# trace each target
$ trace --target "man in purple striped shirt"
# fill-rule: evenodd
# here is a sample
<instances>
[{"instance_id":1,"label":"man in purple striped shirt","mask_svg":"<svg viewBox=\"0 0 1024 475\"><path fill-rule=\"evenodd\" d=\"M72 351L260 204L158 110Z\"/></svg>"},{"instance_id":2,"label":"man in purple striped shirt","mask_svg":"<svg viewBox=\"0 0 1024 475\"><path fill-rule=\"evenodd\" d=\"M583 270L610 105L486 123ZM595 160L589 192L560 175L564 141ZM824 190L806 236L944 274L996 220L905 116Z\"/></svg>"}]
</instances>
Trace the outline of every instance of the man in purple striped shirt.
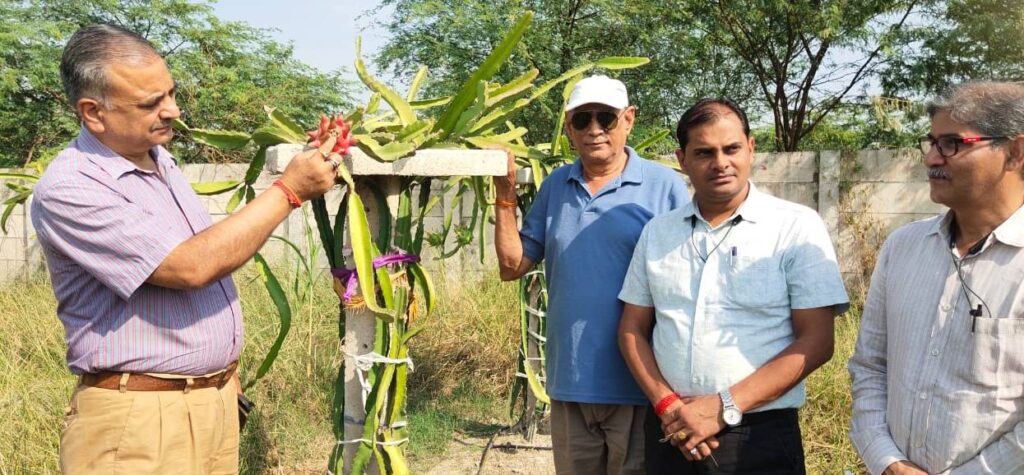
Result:
<instances>
[{"instance_id":1,"label":"man in purple striped shirt","mask_svg":"<svg viewBox=\"0 0 1024 475\"><path fill-rule=\"evenodd\" d=\"M80 134L50 165L33 192L32 219L47 262L66 335L68 367L80 377L62 431L60 457L63 473L237 473L238 465L237 375L233 374L242 343L241 309L231 273L251 258L294 207L302 201L324 194L334 183L333 157L324 154L334 143L300 154L287 168L279 182L230 217L215 225L164 146L174 135L170 124L181 114L175 102L175 84L162 58L147 40L130 31L107 25L93 25L75 32L64 50L60 67L65 90L82 124Z\"/></svg>"}]
</instances>

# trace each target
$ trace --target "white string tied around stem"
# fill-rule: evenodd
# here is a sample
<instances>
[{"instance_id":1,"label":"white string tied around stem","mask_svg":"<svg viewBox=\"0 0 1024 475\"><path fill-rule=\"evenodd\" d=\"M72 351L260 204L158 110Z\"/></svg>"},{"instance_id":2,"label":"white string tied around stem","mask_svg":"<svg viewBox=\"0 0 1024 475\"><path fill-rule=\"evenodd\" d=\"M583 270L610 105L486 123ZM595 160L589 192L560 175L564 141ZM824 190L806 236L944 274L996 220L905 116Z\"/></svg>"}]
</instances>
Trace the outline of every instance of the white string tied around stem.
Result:
<instances>
[{"instance_id":1,"label":"white string tied around stem","mask_svg":"<svg viewBox=\"0 0 1024 475\"><path fill-rule=\"evenodd\" d=\"M371 352L363 355L354 355L349 353L345 353L346 357L354 362L357 376L362 389L362 398L363 408L366 404L366 399L372 390L371 386L366 378L365 373L371 370L374 364L406 364L410 372L414 371L414 365L411 357L401 358L390 358L375 352Z\"/></svg>"}]
</instances>

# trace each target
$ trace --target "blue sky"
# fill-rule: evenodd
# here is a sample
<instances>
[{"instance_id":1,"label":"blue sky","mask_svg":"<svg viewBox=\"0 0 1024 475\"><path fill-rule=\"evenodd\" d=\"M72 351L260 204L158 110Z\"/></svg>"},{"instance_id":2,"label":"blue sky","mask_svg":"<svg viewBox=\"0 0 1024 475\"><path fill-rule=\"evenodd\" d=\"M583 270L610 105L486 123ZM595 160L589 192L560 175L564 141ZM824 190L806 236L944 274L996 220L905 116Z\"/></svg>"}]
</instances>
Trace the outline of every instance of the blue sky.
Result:
<instances>
[{"instance_id":1,"label":"blue sky","mask_svg":"<svg viewBox=\"0 0 1024 475\"><path fill-rule=\"evenodd\" d=\"M213 5L217 15L222 20L244 21L255 27L273 29L272 36L279 41L293 44L295 58L324 71L332 71L344 68L346 77L358 82L353 70L355 41L357 35L361 35L364 60L370 57L386 42L388 36L385 30L371 27L372 18L385 18L392 13L390 8L381 9L380 0L221 0ZM377 73L372 63L368 61L371 72ZM359 87L356 91L363 92L366 88ZM371 17L359 19L364 14Z\"/></svg>"}]
</instances>

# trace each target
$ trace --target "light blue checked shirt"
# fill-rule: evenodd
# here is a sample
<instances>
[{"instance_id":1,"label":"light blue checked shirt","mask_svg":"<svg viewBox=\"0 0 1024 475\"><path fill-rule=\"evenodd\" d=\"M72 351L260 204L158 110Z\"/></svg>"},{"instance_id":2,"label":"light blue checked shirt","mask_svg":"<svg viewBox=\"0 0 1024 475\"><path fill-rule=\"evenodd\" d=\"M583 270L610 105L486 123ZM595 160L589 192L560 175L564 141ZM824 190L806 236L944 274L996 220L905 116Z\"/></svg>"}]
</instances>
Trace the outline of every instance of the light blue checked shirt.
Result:
<instances>
[{"instance_id":1,"label":"light blue checked shirt","mask_svg":"<svg viewBox=\"0 0 1024 475\"><path fill-rule=\"evenodd\" d=\"M751 183L748 197L733 216L712 230L693 203L650 220L637 245L619 298L627 303L655 308L656 323L651 343L659 369L675 392L689 396L714 394L744 379L790 345L795 339L791 323L791 310L833 306L837 315L847 310L848 300L828 233L820 217L809 208L762 193ZM754 411L801 407L805 400L803 381L780 398Z\"/></svg>"}]
</instances>

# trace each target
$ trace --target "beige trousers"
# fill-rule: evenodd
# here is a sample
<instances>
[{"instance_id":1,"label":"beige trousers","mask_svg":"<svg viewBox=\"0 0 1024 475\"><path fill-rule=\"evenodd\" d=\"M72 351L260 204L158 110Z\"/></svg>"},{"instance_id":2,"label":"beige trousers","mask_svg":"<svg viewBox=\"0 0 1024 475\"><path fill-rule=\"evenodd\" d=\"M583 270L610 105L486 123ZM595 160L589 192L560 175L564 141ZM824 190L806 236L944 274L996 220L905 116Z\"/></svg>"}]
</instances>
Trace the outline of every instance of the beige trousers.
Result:
<instances>
[{"instance_id":1,"label":"beige trousers","mask_svg":"<svg viewBox=\"0 0 1024 475\"><path fill-rule=\"evenodd\" d=\"M556 472L561 475L644 475L644 422L647 406L578 403L552 400L551 411L551 432Z\"/></svg>"},{"instance_id":2,"label":"beige trousers","mask_svg":"<svg viewBox=\"0 0 1024 475\"><path fill-rule=\"evenodd\" d=\"M225 385L222 389L212 388L185 391L118 391L79 385L74 392L61 435L60 464L62 473L67 475L94 474L237 474L239 465L239 435L236 381Z\"/></svg>"}]
</instances>

